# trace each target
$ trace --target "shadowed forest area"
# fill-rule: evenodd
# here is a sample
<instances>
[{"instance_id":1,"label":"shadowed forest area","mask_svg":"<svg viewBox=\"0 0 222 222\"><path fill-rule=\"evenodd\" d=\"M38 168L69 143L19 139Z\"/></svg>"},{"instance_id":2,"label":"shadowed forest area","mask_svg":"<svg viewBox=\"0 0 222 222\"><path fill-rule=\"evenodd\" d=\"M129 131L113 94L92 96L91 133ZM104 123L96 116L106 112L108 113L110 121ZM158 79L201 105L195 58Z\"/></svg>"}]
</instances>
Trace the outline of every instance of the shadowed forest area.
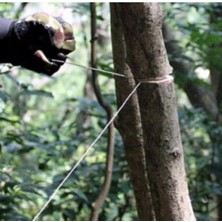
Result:
<instances>
[{"instance_id":1,"label":"shadowed forest area","mask_svg":"<svg viewBox=\"0 0 222 222\"><path fill-rule=\"evenodd\" d=\"M97 82L90 70L67 63L52 77L36 73L21 67L8 64L0 64L0 220L32 220L64 178L72 166L78 161L102 130L111 114L104 107L110 106L114 113L117 109L116 90L121 85L115 84L115 78L107 73L98 72ZM192 207L197 220L222 220L222 112L222 3L160 3L163 11L163 36L170 64L173 68L173 72L181 136L184 153L187 180ZM69 55L69 61L79 65L88 66L95 66L91 61L96 61L96 67L109 71L114 71L111 32L110 5L106 3L96 3L96 28L97 36L96 59L93 60L91 43L93 36L92 27L93 9L90 3L14 3L0 3L0 17L18 19L23 18L36 12L43 11L55 16L59 16L73 25L76 44L76 50ZM80 165L60 189L39 219L46 220L89 220L92 213L92 206L101 191L103 182L107 177L106 163L108 161L107 145L111 135L106 131L87 155ZM99 215L99 220L138 220L138 204L135 199L135 182L133 188L128 163L130 157L125 154L123 140L119 132L122 127L118 125L120 116L114 121L115 129L113 167L110 189Z\"/></svg>"}]
</instances>

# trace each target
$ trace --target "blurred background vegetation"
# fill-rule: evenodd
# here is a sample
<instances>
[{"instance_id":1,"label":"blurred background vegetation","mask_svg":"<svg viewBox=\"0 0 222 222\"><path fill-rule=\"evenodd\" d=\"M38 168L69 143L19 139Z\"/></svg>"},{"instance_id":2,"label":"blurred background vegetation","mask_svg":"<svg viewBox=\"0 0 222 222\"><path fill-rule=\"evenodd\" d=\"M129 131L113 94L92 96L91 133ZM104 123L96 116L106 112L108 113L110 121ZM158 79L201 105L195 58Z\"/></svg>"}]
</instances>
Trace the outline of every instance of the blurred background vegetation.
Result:
<instances>
[{"instance_id":1,"label":"blurred background vegetation","mask_svg":"<svg viewBox=\"0 0 222 222\"><path fill-rule=\"evenodd\" d=\"M3 63L0 67L0 213L0 220L32 220L36 214L66 175L71 166L77 161L103 128L106 122L105 113L96 100L91 87L87 70L66 64L51 78L30 71L19 67L13 67ZM165 16L164 20L173 38L174 45L182 50L171 50L169 45L168 55L172 64L183 64L187 69L174 68L177 93L177 101L182 137L185 153L186 168L193 207L198 220L222 220L222 190L221 186L222 178L222 129L220 115L220 83L216 91L212 78L212 72L217 71L220 80L222 45L222 15L222 3L162 3ZM42 215L41 220L89 220L91 204L97 197L104 174L107 135L105 133L80 166L60 190L54 199ZM76 51L69 55L75 63L88 66L90 57L90 12L88 3L21 3L0 3L0 17L19 19L38 11L44 11L55 16L61 16L67 21L73 24L76 41ZM100 217L101 220L137 220L134 198L129 179L123 144L118 133L116 139L113 179L110 192ZM98 57L99 67L108 70L113 70L111 46L109 7L108 3L97 3L99 40ZM103 96L115 108L116 106L114 80L108 76L100 75L99 80ZM203 101L204 105L196 103L192 100L196 95L188 95L191 86L202 90L200 98L204 97ZM213 94L212 100L208 101L208 95ZM166 38L166 46L170 40Z\"/></svg>"}]
</instances>

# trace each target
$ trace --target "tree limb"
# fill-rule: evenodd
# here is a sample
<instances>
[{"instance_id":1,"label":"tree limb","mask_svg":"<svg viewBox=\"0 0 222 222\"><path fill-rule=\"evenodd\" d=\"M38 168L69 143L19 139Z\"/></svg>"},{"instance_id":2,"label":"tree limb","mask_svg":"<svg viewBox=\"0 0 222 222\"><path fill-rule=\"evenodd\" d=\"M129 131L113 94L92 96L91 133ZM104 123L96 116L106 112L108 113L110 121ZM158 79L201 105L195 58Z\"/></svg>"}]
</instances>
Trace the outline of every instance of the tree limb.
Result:
<instances>
[{"instance_id":1,"label":"tree limb","mask_svg":"<svg viewBox=\"0 0 222 222\"><path fill-rule=\"evenodd\" d=\"M102 207L108 194L110 188L112 177L113 162L114 152L115 134L114 129L114 125L113 123L109 126L108 131L108 140L107 147L106 164L106 168L105 179L103 183L102 188L96 200L92 205L92 209L90 219L94 221L98 220L99 215L101 207ZM90 3L91 19L91 66L95 68L96 68L97 59L96 56L97 35L96 28L96 7L95 3ZM110 120L113 115L112 109L110 105L103 99L99 88L97 76L96 71L92 71L92 82L95 94L99 103L104 109L106 111L107 117L107 122Z\"/></svg>"}]
</instances>

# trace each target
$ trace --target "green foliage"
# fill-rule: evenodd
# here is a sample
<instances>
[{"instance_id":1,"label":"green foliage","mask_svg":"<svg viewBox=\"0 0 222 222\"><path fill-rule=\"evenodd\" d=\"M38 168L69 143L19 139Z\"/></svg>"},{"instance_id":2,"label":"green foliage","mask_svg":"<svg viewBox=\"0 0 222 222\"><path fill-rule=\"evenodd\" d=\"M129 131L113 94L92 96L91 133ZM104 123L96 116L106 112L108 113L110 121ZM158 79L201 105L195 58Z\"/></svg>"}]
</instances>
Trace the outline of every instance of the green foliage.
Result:
<instances>
[{"instance_id":1,"label":"green foliage","mask_svg":"<svg viewBox=\"0 0 222 222\"><path fill-rule=\"evenodd\" d=\"M0 3L0 17L5 17L9 16L11 11L13 10L14 6L14 4L12 3L7 2L9 3Z\"/></svg>"},{"instance_id":2,"label":"green foliage","mask_svg":"<svg viewBox=\"0 0 222 222\"><path fill-rule=\"evenodd\" d=\"M69 171L96 137L106 123L105 113L94 98L90 90L87 94L85 86L88 71L66 64L54 78L50 78L38 75L22 68L10 67L0 68L0 196L0 220L30 220L34 217ZM221 142L222 126L201 109L194 109L180 93L178 102L180 106L179 115L191 197L196 216L200 220L208 220L215 219L217 207L216 196L222 194L222 174L221 170L222 148ZM216 70L221 70L221 36L222 20L211 17L218 12L221 3L166 3L165 7L166 21L173 27L176 40L184 50L184 54L181 58L176 53L169 55L170 59L188 62L191 67L192 73L174 73L177 86L181 90L188 81L213 92L213 87L209 80L200 78L195 73L196 68L200 67L206 69L213 66ZM88 220L92 202L96 199L103 181L106 151L107 133L98 142L79 167L59 191L55 198L42 214L41 220ZM136 220L135 202L132 189L130 185L128 171L121 138L117 135L115 150L114 171L111 189L101 213L101 220ZM88 64L90 39L89 28L89 4L83 3L48 3L49 11L53 9L57 12L59 8L64 15L71 11L74 25L77 44L77 51L70 55L76 64ZM102 34L97 37L100 44L98 52L99 57L98 62L100 68L113 71L110 40L108 4L102 3L97 3L98 11L98 27ZM99 79L104 98L115 107L114 82L112 76L104 74ZM20 3L0 3L0 16L7 17L13 17ZM38 10L42 7L40 3L30 3L20 12L27 15L31 9Z\"/></svg>"},{"instance_id":3,"label":"green foliage","mask_svg":"<svg viewBox=\"0 0 222 222\"><path fill-rule=\"evenodd\" d=\"M176 83L182 91L186 85L189 89L190 82L206 92L214 94L216 98L220 96L220 92L215 93L215 85L212 84L210 77L216 72L219 78L221 74L221 63L222 45L221 30L222 26L221 11L222 3L174 3L170 4L166 4L165 7L167 13L166 20L174 31L174 35L177 42L183 50L183 57L180 52L176 51L168 57L173 61L178 61L184 64L189 64L189 69L182 70L174 73ZM193 207L198 220L216 220L218 212L217 197L222 194L221 183L222 185L221 164L222 154L221 140L222 130L220 122L202 109L194 108L188 104L185 99L181 102L181 97L179 101L185 106L181 106L179 114L182 138L185 152L189 188ZM208 71L209 76L202 76L203 70ZM197 73L197 67L201 67L201 72Z\"/></svg>"},{"instance_id":4,"label":"green foliage","mask_svg":"<svg viewBox=\"0 0 222 222\"><path fill-rule=\"evenodd\" d=\"M222 128L216 124L213 120L209 119L208 115L204 111L200 109L182 109L179 113L182 137L185 153L186 165L188 176L189 183L189 188L193 206L198 220L211 220L215 218L217 206L215 199L217 195L222 195L222 190L221 186L222 182L222 174L220 169L221 152L222 154L221 138ZM212 137L214 142L212 144Z\"/></svg>"},{"instance_id":5,"label":"green foliage","mask_svg":"<svg viewBox=\"0 0 222 222\"><path fill-rule=\"evenodd\" d=\"M72 166L77 162L87 148L94 140L106 123L106 115L95 99L84 93L84 89L87 71L67 64L55 77L49 78L18 67L1 69L0 82L1 82L0 95L0 200L0 220L32 220L67 174ZM101 188L104 176L107 136L106 133L98 142L93 149L61 189L39 219L46 220L89 220L91 205L96 199ZM118 134L116 142L116 151L114 167L114 172L111 190L100 218L106 220L133 220L136 216L135 205L132 190L130 186L127 167L124 154L122 141ZM75 31L78 48L71 56L77 64L87 64L89 51L84 42L85 35L89 41L89 26L88 22L89 12L89 4L83 3L78 4L68 3L62 7L71 9L75 16L79 16L77 20L78 25ZM114 82L110 75L104 75L99 78L104 98L115 107ZM111 52L106 48L99 59L100 67L108 70L112 70L110 62ZM6 8L15 9L17 5L13 4L1 4L0 8L3 16L8 16ZM99 18L101 22L105 22L102 13L104 4L98 4L100 13ZM62 4L48 4L58 10ZM79 30L83 22L87 29ZM27 7L32 7L30 2ZM78 22L82 17L82 21Z\"/></svg>"},{"instance_id":6,"label":"green foliage","mask_svg":"<svg viewBox=\"0 0 222 222\"><path fill-rule=\"evenodd\" d=\"M14 92L9 94L2 90L2 97L5 106L0 116L1 163L0 174L1 178L0 182L1 190L1 219L6 220L31 220L47 200L55 189L67 174L69 169L77 162L87 147L95 138L104 126L105 122L105 114L96 101L81 97L60 98L56 102L56 98L52 96L54 85L46 90L37 90L30 86L26 89L20 84L15 85L12 80L3 75L0 81L5 82L4 87L8 92L11 84ZM90 214L91 204L95 200L100 188L104 174L104 161L106 145L106 134L87 157L81 165L61 189L55 199L43 213L42 219L47 220L87 220ZM105 220L111 219L112 215L108 209L112 209L116 211L115 218L118 219L120 214L124 219L126 212L131 212L133 203L132 196L132 191L129 185L129 180L122 145L122 140L116 141L116 150L115 169L113 182L113 186L102 215ZM13 77L17 82L22 79L23 75L27 75L25 70L17 77ZM126 218L131 219L135 213L134 209L134 213L130 213ZM118 213L122 206L124 212ZM125 207L125 200L127 200L127 207ZM109 100L112 104L111 96ZM42 77L34 77L40 79Z\"/></svg>"}]
</instances>

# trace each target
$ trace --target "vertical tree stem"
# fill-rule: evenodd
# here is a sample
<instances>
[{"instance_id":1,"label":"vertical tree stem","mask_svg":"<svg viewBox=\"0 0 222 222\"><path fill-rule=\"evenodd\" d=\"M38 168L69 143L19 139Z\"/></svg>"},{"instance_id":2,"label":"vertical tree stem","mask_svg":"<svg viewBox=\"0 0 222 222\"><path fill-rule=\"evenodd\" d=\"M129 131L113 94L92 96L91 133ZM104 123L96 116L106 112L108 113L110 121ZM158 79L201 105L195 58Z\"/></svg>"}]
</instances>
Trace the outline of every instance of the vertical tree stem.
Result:
<instances>
[{"instance_id":1,"label":"vertical tree stem","mask_svg":"<svg viewBox=\"0 0 222 222\"><path fill-rule=\"evenodd\" d=\"M157 220L195 220L195 219L189 195L184 164L183 148L181 142L174 88L173 78L169 74L173 71L169 64L167 55L162 36L162 12L159 3L140 3L132 4L121 4L121 13L124 26L124 36L126 40L127 58L128 64L131 69L135 79L143 82L138 90L138 95L142 122L146 161L148 174L155 214Z\"/></svg>"},{"instance_id":2,"label":"vertical tree stem","mask_svg":"<svg viewBox=\"0 0 222 222\"><path fill-rule=\"evenodd\" d=\"M93 204L92 205L92 209L91 213L90 220L94 221L98 220L100 211L104 203L109 191L111 183L112 177L113 162L115 137L114 125L113 123L109 126L108 131L107 153L106 158L106 165L105 178L100 192L97 198ZM96 17L96 4L94 3L90 3L91 19L91 66L96 69L97 63L96 51L97 49L97 38ZM107 117L107 123L112 118L113 114L113 112L111 106L103 99L99 88L97 76L96 71L92 70L92 82L94 91L96 96L99 103L104 109L106 111Z\"/></svg>"},{"instance_id":3,"label":"vertical tree stem","mask_svg":"<svg viewBox=\"0 0 222 222\"><path fill-rule=\"evenodd\" d=\"M116 126L122 136L128 165L130 178L134 193L136 201L138 216L138 220L150 221L155 219L150 192L148 178L146 170L145 155L144 148L143 133L141 125L141 118L139 106L137 93L136 92L128 102L120 114L118 119L116 122ZM131 77L133 77L132 72L127 62L127 58L126 45L123 30L123 25L121 21L120 4L114 3L110 3L111 13L111 31L112 37L113 57L115 70L120 73L124 73L129 79L124 79L116 77L115 80L117 101L119 107L123 102L129 93L135 86L135 80Z\"/></svg>"}]
</instances>

